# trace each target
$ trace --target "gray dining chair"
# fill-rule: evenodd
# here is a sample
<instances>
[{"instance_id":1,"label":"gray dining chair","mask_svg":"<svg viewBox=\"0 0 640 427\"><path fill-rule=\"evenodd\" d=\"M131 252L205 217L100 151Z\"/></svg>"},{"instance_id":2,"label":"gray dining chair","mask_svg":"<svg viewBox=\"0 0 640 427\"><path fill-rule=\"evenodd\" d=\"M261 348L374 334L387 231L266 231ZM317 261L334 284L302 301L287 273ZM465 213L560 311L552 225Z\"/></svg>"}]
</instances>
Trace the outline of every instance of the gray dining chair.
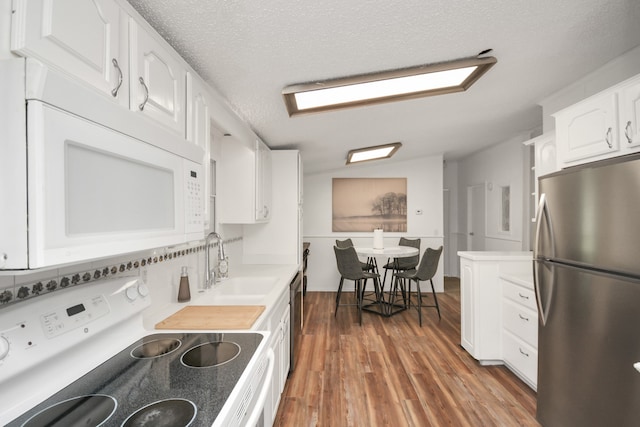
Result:
<instances>
[{"instance_id":1,"label":"gray dining chair","mask_svg":"<svg viewBox=\"0 0 640 427\"><path fill-rule=\"evenodd\" d=\"M418 249L418 254L415 256L400 258L399 257L397 261L390 258L387 259L387 262L384 266L384 278L382 279L382 283L385 283L387 279L387 271L391 270L392 274L395 269L402 271L403 270L412 270L417 267L420 260L420 239L409 239L401 237L399 243L398 241L398 246L405 246Z\"/></svg>"},{"instance_id":2,"label":"gray dining chair","mask_svg":"<svg viewBox=\"0 0 640 427\"><path fill-rule=\"evenodd\" d=\"M353 239L348 238L344 240L337 240L336 238L336 246L339 248L343 248L352 247L354 246L352 240ZM374 270L374 266L372 263L368 262L359 261L362 269L366 271L372 271Z\"/></svg>"},{"instance_id":3,"label":"gray dining chair","mask_svg":"<svg viewBox=\"0 0 640 427\"><path fill-rule=\"evenodd\" d=\"M417 301L417 308L420 326L422 326L422 307L436 307L439 319L441 319L441 314L433 282L433 278L437 270L439 261L443 248L441 245L438 249L427 248L417 268L412 270L400 271L395 273L395 279L404 281L408 279L408 307L411 308L411 283L416 281L417 291L416 297ZM434 300L434 305L422 305L422 295L420 286L420 282L429 280Z\"/></svg>"},{"instance_id":4,"label":"gray dining chair","mask_svg":"<svg viewBox=\"0 0 640 427\"><path fill-rule=\"evenodd\" d=\"M359 323L362 324L362 312L364 296L366 285L368 279L373 279L374 285L374 291L377 297L379 296L379 274L362 270L356 251L353 246L342 248L334 245L334 251L336 257L337 267L341 277L336 298L336 305L334 315L336 317L340 302L343 285L345 280L353 280L355 285L355 295L356 301L355 305L358 307Z\"/></svg>"}]
</instances>

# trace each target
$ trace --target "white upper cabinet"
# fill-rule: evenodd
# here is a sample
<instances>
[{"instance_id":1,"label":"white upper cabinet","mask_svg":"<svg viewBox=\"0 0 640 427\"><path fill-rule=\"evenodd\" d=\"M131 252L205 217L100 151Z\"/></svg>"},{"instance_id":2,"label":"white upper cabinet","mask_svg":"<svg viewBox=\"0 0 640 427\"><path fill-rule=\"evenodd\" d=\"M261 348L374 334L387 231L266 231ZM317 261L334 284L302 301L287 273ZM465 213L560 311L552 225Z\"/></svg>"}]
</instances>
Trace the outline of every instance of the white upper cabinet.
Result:
<instances>
[{"instance_id":1,"label":"white upper cabinet","mask_svg":"<svg viewBox=\"0 0 640 427\"><path fill-rule=\"evenodd\" d=\"M271 218L272 198L272 156L271 151L268 146L258 139L256 142L257 162L256 166L258 181L256 184L257 188L256 195L256 221L267 221Z\"/></svg>"},{"instance_id":2,"label":"white upper cabinet","mask_svg":"<svg viewBox=\"0 0 640 427\"><path fill-rule=\"evenodd\" d=\"M21 55L32 57L53 65L92 86L124 106L128 105L128 90L126 82L127 63L126 52L121 52L121 23L126 21L118 5L111 0L69 0L63 1L29 0L13 1L14 12L12 16L11 39L11 50Z\"/></svg>"},{"instance_id":3,"label":"white upper cabinet","mask_svg":"<svg viewBox=\"0 0 640 427\"><path fill-rule=\"evenodd\" d=\"M583 159L614 152L619 149L618 134L617 99L617 92L605 92L587 99L554 115L556 120L556 129L561 158L565 164Z\"/></svg>"},{"instance_id":4,"label":"white upper cabinet","mask_svg":"<svg viewBox=\"0 0 640 427\"><path fill-rule=\"evenodd\" d=\"M220 183L218 187L220 223L232 223L249 224L269 221L271 213L271 151L260 139L248 144L231 136L227 136L221 142Z\"/></svg>"},{"instance_id":5,"label":"white upper cabinet","mask_svg":"<svg viewBox=\"0 0 640 427\"><path fill-rule=\"evenodd\" d=\"M186 68L179 58L175 57L173 52L156 38L155 34L151 34L142 28L134 19L130 18L129 24L130 46L130 78L131 96L130 109L144 115L169 128L185 138L185 116Z\"/></svg>"},{"instance_id":6,"label":"white upper cabinet","mask_svg":"<svg viewBox=\"0 0 640 427\"><path fill-rule=\"evenodd\" d=\"M640 74L619 84L564 109L554 114L556 121L556 137L559 165L565 167L640 151L640 133L638 128L640 123Z\"/></svg>"},{"instance_id":7,"label":"white upper cabinet","mask_svg":"<svg viewBox=\"0 0 640 427\"><path fill-rule=\"evenodd\" d=\"M626 85L621 88L620 95L619 128L620 128L622 145L628 147L636 147L640 145L640 76L629 81Z\"/></svg>"}]
</instances>

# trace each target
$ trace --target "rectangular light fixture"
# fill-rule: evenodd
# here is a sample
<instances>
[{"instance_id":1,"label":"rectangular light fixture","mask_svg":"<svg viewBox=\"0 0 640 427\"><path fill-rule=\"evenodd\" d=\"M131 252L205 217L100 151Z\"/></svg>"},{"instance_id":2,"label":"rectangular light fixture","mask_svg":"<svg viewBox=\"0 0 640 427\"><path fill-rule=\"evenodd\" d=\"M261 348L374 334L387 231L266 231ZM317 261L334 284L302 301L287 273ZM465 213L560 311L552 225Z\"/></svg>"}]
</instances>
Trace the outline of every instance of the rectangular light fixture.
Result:
<instances>
[{"instance_id":1,"label":"rectangular light fixture","mask_svg":"<svg viewBox=\"0 0 640 427\"><path fill-rule=\"evenodd\" d=\"M355 163L386 158L389 158L403 145L399 142L394 143L369 147L352 150L349 150L346 163L347 165Z\"/></svg>"},{"instance_id":2,"label":"rectangular light fixture","mask_svg":"<svg viewBox=\"0 0 640 427\"><path fill-rule=\"evenodd\" d=\"M313 83L288 86L282 92L289 116L307 113L332 110L443 94L463 91L467 89L494 65L498 60L494 57L475 58L470 58L400 70L396 70Z\"/></svg>"}]
</instances>

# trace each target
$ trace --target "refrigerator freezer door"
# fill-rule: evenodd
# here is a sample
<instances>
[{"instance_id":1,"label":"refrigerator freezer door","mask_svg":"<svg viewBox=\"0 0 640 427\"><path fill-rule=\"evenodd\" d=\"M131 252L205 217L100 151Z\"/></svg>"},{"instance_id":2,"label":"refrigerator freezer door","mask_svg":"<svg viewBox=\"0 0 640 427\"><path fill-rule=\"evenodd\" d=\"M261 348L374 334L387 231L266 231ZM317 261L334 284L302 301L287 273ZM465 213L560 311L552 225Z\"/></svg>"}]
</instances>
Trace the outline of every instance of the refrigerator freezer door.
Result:
<instances>
[{"instance_id":1,"label":"refrigerator freezer door","mask_svg":"<svg viewBox=\"0 0 640 427\"><path fill-rule=\"evenodd\" d=\"M623 279L615 276L557 264L550 268L546 262L542 262L542 271L552 269L555 273L555 285L550 289L545 287L546 275L541 275L538 284L543 292L551 292L546 325L539 327L539 350L538 397L537 418L544 427L567 426L637 426L640 419L640 375L633 366L640 361L640 336L637 329L640 324L640 280Z\"/></svg>"},{"instance_id":2,"label":"refrigerator freezer door","mask_svg":"<svg viewBox=\"0 0 640 427\"><path fill-rule=\"evenodd\" d=\"M640 156L635 155L617 159L589 164L540 178L540 194L544 194L547 212L543 215L539 212L538 217L541 222L538 226L540 237L536 244L536 252L538 257L558 260L574 264L633 275L640 276L640 264L638 260L638 243L640 235L637 231L640 223ZM553 226L553 237L549 228L550 222Z\"/></svg>"}]
</instances>

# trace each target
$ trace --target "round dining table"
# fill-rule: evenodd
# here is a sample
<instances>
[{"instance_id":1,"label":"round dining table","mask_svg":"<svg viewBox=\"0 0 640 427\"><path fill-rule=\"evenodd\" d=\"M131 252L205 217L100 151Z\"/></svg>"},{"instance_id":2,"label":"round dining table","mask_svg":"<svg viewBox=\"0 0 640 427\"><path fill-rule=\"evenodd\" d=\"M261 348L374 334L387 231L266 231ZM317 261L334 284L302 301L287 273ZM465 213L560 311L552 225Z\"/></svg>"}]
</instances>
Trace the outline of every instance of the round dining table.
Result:
<instances>
[{"instance_id":1,"label":"round dining table","mask_svg":"<svg viewBox=\"0 0 640 427\"><path fill-rule=\"evenodd\" d=\"M396 300L398 289L398 282L394 283L393 279L395 272L399 270L398 259L419 255L419 249L414 247L402 246L391 246L378 249L379 248L354 246L355 251L359 256L367 258L367 262L371 267L374 272L379 274L376 257L382 257L393 258L394 269L390 286L387 292L384 289L385 283L381 284L380 292L376 292L376 299L369 304L363 306L363 309L388 317L406 309L406 305L405 300L406 296L404 286L400 290L403 296L401 305Z\"/></svg>"}]
</instances>

